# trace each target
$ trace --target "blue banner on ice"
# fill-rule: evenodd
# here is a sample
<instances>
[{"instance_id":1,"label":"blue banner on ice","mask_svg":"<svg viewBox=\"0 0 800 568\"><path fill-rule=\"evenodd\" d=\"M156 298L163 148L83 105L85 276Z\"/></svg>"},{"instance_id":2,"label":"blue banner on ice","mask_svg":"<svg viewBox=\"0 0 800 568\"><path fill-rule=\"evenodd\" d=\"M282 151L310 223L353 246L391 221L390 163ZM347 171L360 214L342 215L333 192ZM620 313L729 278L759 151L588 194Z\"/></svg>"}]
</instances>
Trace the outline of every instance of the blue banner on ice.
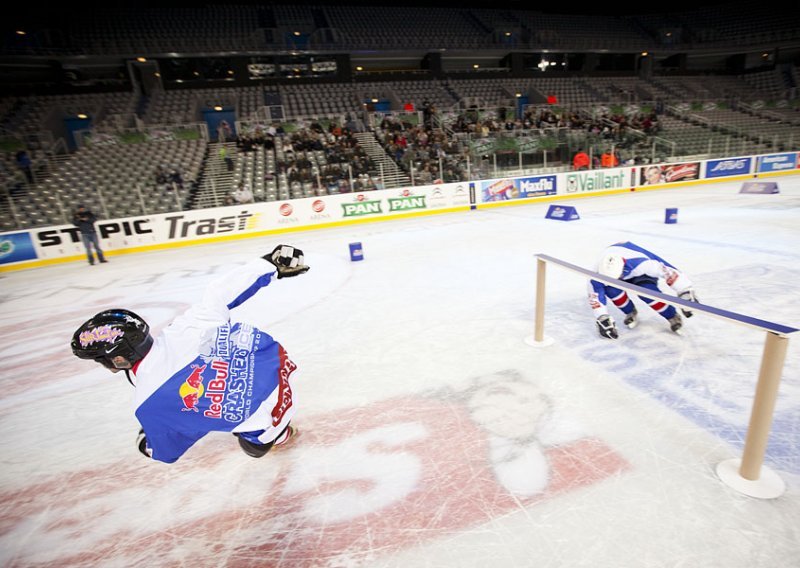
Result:
<instances>
[{"instance_id":1,"label":"blue banner on ice","mask_svg":"<svg viewBox=\"0 0 800 568\"><path fill-rule=\"evenodd\" d=\"M774 182L745 182L739 192L739 193L760 194L772 194L779 193L778 185Z\"/></svg>"},{"instance_id":2,"label":"blue banner on ice","mask_svg":"<svg viewBox=\"0 0 800 568\"><path fill-rule=\"evenodd\" d=\"M362 244L359 242L349 244L350 255L351 261L359 261L363 260L363 253Z\"/></svg>"},{"instance_id":3,"label":"blue banner on ice","mask_svg":"<svg viewBox=\"0 0 800 568\"><path fill-rule=\"evenodd\" d=\"M791 170L797 168L798 157L798 153L784 153L762 156L760 157L758 163L758 172L769 172Z\"/></svg>"},{"instance_id":4,"label":"blue banner on ice","mask_svg":"<svg viewBox=\"0 0 800 568\"><path fill-rule=\"evenodd\" d=\"M711 160L706 163L706 178L712 178L746 174L750 173L751 165L751 158L742 158L718 160Z\"/></svg>"},{"instance_id":5,"label":"blue banner on ice","mask_svg":"<svg viewBox=\"0 0 800 568\"><path fill-rule=\"evenodd\" d=\"M37 255L35 250L29 233L26 232L22 233L11 233L0 236L0 264L4 264L9 263L36 259Z\"/></svg>"},{"instance_id":6,"label":"blue banner on ice","mask_svg":"<svg viewBox=\"0 0 800 568\"><path fill-rule=\"evenodd\" d=\"M575 207L571 206L550 205L546 214L546 219L552 219L566 221L576 220L580 218Z\"/></svg>"}]
</instances>

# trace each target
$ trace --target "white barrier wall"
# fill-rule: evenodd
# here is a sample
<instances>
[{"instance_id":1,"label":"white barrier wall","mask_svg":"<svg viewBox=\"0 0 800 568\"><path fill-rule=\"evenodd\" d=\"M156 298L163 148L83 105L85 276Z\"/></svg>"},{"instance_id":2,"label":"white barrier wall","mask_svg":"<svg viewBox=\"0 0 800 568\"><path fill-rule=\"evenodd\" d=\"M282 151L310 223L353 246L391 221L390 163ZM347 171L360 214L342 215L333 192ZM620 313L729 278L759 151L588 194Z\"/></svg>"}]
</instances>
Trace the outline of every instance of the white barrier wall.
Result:
<instances>
[{"instance_id":1,"label":"white barrier wall","mask_svg":"<svg viewBox=\"0 0 800 568\"><path fill-rule=\"evenodd\" d=\"M205 209L99 221L95 224L103 252L152 250L187 244L295 230L360 222L381 218L406 217L415 215L468 209L470 205L469 183L447 184L343 194L284 201ZM77 226L61 225L0 234L0 270L22 265L37 266L61 259L85 258L85 250Z\"/></svg>"},{"instance_id":2,"label":"white barrier wall","mask_svg":"<svg viewBox=\"0 0 800 568\"><path fill-rule=\"evenodd\" d=\"M674 186L793 173L798 169L798 152L786 152L777 154L606 169L434 185L316 197L279 202L261 203L98 221L96 226L102 249L111 253L136 252L320 227L499 206L542 200L567 199L601 193ZM70 224L0 234L0 272L86 258L78 229Z\"/></svg>"}]
</instances>

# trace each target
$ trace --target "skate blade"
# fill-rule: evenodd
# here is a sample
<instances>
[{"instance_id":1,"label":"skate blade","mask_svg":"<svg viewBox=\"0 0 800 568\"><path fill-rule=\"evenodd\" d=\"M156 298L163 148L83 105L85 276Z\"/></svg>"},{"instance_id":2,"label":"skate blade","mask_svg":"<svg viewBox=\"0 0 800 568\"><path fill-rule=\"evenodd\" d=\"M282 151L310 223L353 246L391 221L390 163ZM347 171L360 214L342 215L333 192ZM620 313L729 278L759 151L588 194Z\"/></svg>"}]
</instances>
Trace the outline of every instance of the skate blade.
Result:
<instances>
[{"instance_id":1,"label":"skate blade","mask_svg":"<svg viewBox=\"0 0 800 568\"><path fill-rule=\"evenodd\" d=\"M293 440L298 436L299 432L297 428L290 425L289 427L290 431L286 438L280 442L273 445L273 450L281 449L291 445L292 440Z\"/></svg>"}]
</instances>

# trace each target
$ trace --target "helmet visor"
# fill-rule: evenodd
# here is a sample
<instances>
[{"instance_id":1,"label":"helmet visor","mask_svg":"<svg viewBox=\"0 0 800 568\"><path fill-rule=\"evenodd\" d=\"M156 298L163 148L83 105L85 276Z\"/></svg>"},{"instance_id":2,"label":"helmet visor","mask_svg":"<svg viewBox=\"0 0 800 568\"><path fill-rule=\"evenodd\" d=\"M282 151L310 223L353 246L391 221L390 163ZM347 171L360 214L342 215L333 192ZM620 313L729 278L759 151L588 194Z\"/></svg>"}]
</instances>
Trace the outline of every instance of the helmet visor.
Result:
<instances>
[{"instance_id":1,"label":"helmet visor","mask_svg":"<svg viewBox=\"0 0 800 568\"><path fill-rule=\"evenodd\" d=\"M92 358L105 367L113 371L131 369L132 367L131 362L121 356L116 356L112 358L105 356L96 356Z\"/></svg>"}]
</instances>

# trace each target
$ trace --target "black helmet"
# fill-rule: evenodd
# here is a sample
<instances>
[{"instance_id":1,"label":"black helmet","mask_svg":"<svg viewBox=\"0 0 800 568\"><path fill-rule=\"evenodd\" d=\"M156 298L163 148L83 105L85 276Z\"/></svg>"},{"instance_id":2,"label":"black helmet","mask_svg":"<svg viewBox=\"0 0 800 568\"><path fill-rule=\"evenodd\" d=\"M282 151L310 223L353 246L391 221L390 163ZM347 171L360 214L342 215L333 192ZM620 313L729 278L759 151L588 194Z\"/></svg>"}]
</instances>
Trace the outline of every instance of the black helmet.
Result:
<instances>
[{"instance_id":1,"label":"black helmet","mask_svg":"<svg viewBox=\"0 0 800 568\"><path fill-rule=\"evenodd\" d=\"M111 370L126 369L130 368L147 354L153 344L153 339L149 332L149 326L141 317L130 311L123 309L111 309L99 313L79 327L73 336L71 343L73 353L79 358L95 360Z\"/></svg>"}]
</instances>

